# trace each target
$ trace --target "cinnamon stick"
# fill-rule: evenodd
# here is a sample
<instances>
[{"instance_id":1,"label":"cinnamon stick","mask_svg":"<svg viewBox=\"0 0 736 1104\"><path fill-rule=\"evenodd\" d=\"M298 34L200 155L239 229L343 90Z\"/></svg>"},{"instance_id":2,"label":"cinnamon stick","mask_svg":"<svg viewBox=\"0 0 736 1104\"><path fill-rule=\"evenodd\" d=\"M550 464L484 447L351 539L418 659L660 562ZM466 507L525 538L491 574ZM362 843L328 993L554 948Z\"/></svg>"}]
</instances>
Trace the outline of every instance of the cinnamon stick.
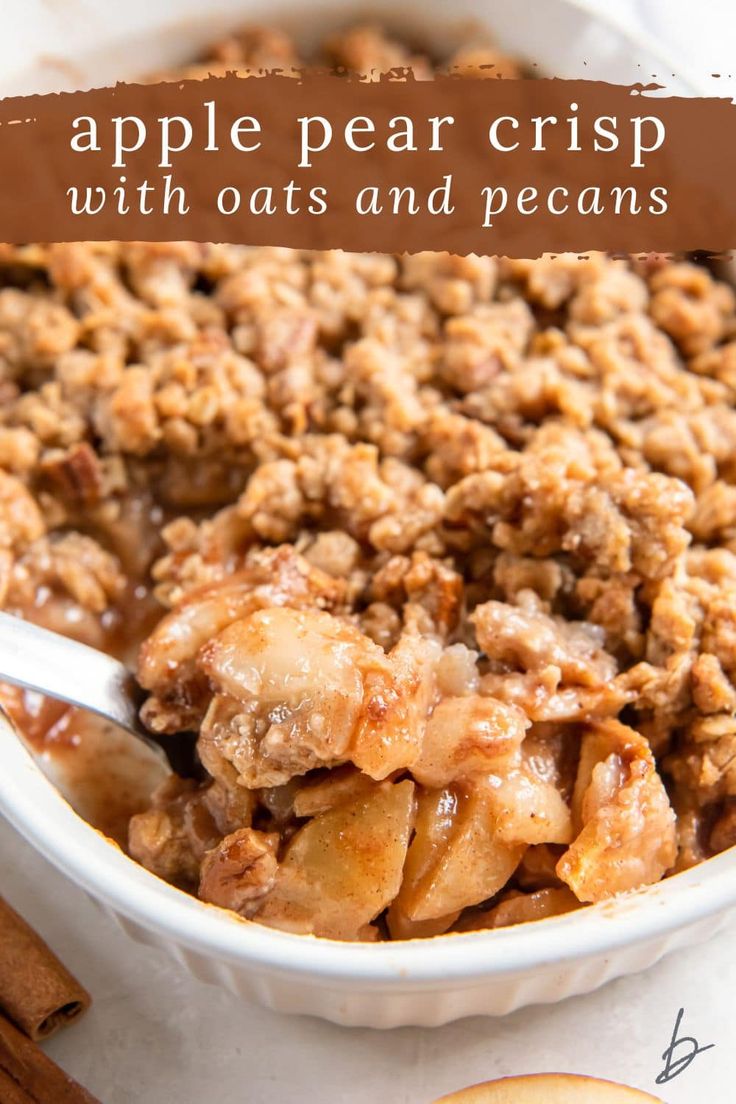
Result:
<instances>
[{"instance_id":1,"label":"cinnamon stick","mask_svg":"<svg viewBox=\"0 0 736 1104\"><path fill-rule=\"evenodd\" d=\"M90 996L56 957L43 939L0 897L0 1010L34 1041L46 1038L62 1027L76 1020L90 1005Z\"/></svg>"},{"instance_id":2,"label":"cinnamon stick","mask_svg":"<svg viewBox=\"0 0 736 1104\"><path fill-rule=\"evenodd\" d=\"M4 1104L33 1104L33 1098L28 1095L10 1076L0 1069L0 1101Z\"/></svg>"},{"instance_id":3,"label":"cinnamon stick","mask_svg":"<svg viewBox=\"0 0 736 1104\"><path fill-rule=\"evenodd\" d=\"M101 1104L98 1100L57 1066L38 1046L19 1031L8 1019L0 1014L0 1100L5 1104L6 1100L11 1104Z\"/></svg>"}]
</instances>

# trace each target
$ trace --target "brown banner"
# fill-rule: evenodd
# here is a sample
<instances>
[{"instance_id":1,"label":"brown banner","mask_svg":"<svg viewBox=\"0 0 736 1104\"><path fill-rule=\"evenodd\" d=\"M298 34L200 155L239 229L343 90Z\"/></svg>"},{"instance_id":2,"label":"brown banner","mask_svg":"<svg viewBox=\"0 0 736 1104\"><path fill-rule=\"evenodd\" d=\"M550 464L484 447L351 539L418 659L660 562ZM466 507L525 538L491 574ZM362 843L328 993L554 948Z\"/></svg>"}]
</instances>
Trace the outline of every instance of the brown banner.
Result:
<instances>
[{"instance_id":1,"label":"brown banner","mask_svg":"<svg viewBox=\"0 0 736 1104\"><path fill-rule=\"evenodd\" d=\"M308 74L299 79L274 74L262 77L224 77L9 99L0 102L0 239L14 243L32 240L197 240L373 251L448 250L452 252L525 256L568 250L725 252L736 245L736 107L726 100L665 97L652 88L626 88L592 81L463 79L443 76L432 82L388 79L373 83L329 74Z\"/></svg>"}]
</instances>

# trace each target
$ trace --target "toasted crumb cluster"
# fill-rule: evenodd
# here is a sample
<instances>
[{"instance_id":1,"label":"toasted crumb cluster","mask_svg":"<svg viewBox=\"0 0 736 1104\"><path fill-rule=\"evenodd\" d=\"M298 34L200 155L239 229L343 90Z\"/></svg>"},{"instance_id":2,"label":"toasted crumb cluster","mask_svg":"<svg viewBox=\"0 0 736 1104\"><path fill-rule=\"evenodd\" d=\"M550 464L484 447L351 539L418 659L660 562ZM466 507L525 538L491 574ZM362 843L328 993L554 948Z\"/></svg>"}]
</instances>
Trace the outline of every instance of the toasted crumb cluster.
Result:
<instances>
[{"instance_id":1,"label":"toasted crumb cluster","mask_svg":"<svg viewBox=\"0 0 736 1104\"><path fill-rule=\"evenodd\" d=\"M155 733L196 731L205 782L169 779L130 826L129 851L151 871L204 899L274 927L339 939L409 938L494 927L552 916L658 880L736 843L736 307L733 291L695 263L562 256L531 261L427 253L398 257L183 243L32 245L0 248L0 590L5 608L101 647L135 653L146 722ZM300 65L294 46L280 31L249 30L222 43L188 75ZM334 63L369 73L407 65L429 78L434 66L375 29L360 27L330 38L325 51ZM517 67L490 47L468 46L448 62L464 71L513 76Z\"/></svg>"}]
</instances>

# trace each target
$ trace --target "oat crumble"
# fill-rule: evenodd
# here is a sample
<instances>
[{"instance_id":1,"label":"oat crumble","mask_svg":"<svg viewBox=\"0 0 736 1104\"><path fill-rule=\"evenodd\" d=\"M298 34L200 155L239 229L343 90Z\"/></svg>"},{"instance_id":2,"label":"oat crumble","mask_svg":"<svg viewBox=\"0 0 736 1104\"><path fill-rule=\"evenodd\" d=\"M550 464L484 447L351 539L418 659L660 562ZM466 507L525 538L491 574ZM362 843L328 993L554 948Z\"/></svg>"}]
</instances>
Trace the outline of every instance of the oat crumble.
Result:
<instances>
[{"instance_id":1,"label":"oat crumble","mask_svg":"<svg viewBox=\"0 0 736 1104\"><path fill-rule=\"evenodd\" d=\"M732 290L700 266L653 257L632 261L563 256L530 261L428 253L393 257L179 242L0 246L0 595L5 609L119 654L135 652L146 723L157 733L197 730L206 782L170 778L130 824L129 852L152 872L205 900L274 927L340 939L404 938L496 927L555 915L661 879L736 843L736 303ZM186 74L299 65L297 50L280 31L248 30L223 42ZM345 67L370 71L409 65L430 78L432 64L373 28L355 28L329 39L326 55ZM488 62L514 76L516 63L472 43L449 62L471 71ZM24 723L18 694L5 702Z\"/></svg>"}]
</instances>

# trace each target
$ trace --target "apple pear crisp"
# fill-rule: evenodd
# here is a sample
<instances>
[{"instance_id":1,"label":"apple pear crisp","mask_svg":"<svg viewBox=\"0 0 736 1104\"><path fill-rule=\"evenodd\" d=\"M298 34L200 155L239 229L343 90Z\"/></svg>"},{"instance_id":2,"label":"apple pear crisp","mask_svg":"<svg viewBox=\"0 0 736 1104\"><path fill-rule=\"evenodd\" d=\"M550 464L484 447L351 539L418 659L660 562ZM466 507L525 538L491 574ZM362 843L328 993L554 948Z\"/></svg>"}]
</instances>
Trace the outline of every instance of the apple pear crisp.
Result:
<instances>
[{"instance_id":1,"label":"apple pear crisp","mask_svg":"<svg viewBox=\"0 0 736 1104\"><path fill-rule=\"evenodd\" d=\"M553 916L660 880L736 844L736 300L706 268L653 256L625 262L600 255L516 260L428 253L399 257L200 244L103 243L0 246L0 592L4 609L128 658L145 693L142 720L156 735L196 733L199 778L170 777L129 823L128 852L150 871L203 900L274 928L342 940L400 939L492 928ZM294 46L279 32L250 30L224 42L186 74L299 65ZM363 72L410 65L430 77L432 65L374 29L360 27L330 38L325 55L334 63ZM58 737L76 711L7 689L2 700L22 727ZM516 66L490 48L468 46L444 64L513 75Z\"/></svg>"}]
</instances>

